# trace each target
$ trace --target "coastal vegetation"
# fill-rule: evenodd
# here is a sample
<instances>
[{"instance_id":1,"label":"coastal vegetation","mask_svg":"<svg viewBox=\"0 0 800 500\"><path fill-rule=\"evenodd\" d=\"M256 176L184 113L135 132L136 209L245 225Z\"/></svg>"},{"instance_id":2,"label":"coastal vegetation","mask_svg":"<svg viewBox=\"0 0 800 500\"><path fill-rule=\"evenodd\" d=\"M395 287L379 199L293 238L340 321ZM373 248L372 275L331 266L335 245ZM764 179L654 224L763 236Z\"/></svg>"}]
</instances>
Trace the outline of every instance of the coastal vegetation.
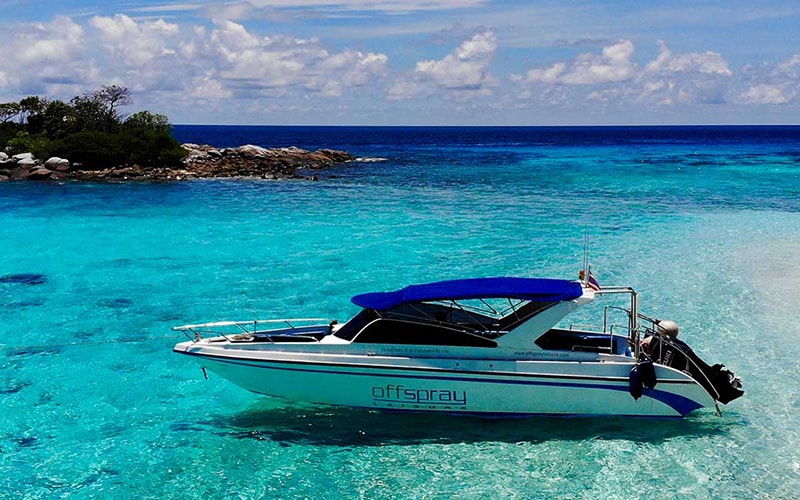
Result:
<instances>
[{"instance_id":1,"label":"coastal vegetation","mask_svg":"<svg viewBox=\"0 0 800 500\"><path fill-rule=\"evenodd\" d=\"M267 148L248 144L237 147L217 148L209 145L181 144L172 136L172 128L166 116L146 111L123 115L118 108L132 104L132 94L127 88L111 85L73 98L68 102L38 97L28 97L18 102L0 103L0 182L11 180L55 181L72 180L102 181L171 180L209 178L318 179L317 171L330 166L355 160L354 156L342 151L323 149L314 152L295 147Z\"/></svg>"},{"instance_id":2,"label":"coastal vegetation","mask_svg":"<svg viewBox=\"0 0 800 500\"><path fill-rule=\"evenodd\" d=\"M9 155L28 153L41 160L53 157L67 158L85 170L96 170L126 165L135 165L146 168L179 166L186 152L171 134L171 126L166 116L148 111L141 111L128 115L120 113L120 107L131 105L134 101L130 89L111 84L72 98L69 102L34 96L25 98L18 102L0 103L0 150Z\"/></svg>"}]
</instances>

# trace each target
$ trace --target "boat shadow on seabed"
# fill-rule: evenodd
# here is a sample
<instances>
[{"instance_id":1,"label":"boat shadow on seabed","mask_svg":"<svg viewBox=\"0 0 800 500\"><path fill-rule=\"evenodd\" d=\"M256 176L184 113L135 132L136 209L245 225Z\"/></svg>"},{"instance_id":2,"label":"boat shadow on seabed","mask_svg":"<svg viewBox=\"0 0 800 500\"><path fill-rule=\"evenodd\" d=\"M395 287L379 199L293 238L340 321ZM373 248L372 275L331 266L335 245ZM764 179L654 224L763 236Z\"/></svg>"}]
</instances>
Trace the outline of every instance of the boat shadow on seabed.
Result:
<instances>
[{"instance_id":1,"label":"boat shadow on seabed","mask_svg":"<svg viewBox=\"0 0 800 500\"><path fill-rule=\"evenodd\" d=\"M504 419L491 419L475 417L416 413L391 413L354 408L292 404L280 407L259 408L257 404L249 410L232 415L211 417L210 427L220 434L241 439L269 440L287 445L344 446L412 445L426 443L441 443L446 444L483 442L536 443L549 441L614 440L626 440L643 443L660 443L676 437L697 437L723 434L729 425L735 425L738 420L734 414L720 418L711 413L694 415L683 419L665 419L618 417L569 418L559 417L535 417Z\"/></svg>"}]
</instances>

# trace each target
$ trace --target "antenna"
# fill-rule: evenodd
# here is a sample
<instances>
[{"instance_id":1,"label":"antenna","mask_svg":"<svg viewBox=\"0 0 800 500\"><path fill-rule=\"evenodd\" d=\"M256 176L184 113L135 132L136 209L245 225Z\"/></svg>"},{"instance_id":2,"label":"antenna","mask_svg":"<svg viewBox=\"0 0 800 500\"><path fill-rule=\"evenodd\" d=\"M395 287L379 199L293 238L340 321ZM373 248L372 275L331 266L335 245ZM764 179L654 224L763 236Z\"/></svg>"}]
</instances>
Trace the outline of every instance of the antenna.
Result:
<instances>
[{"instance_id":1,"label":"antenna","mask_svg":"<svg viewBox=\"0 0 800 500\"><path fill-rule=\"evenodd\" d=\"M580 278L584 286L588 286L589 272L589 238L588 231L584 229L584 247L583 262L582 269L580 274Z\"/></svg>"}]
</instances>

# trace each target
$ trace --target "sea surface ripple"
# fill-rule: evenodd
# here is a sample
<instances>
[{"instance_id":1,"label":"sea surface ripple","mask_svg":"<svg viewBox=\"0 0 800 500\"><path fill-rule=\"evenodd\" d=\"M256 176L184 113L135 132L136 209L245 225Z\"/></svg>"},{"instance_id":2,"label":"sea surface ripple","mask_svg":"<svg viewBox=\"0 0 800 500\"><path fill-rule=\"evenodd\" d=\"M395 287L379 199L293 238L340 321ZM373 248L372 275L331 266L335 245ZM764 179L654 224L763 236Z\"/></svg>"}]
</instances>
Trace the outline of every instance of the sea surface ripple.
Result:
<instances>
[{"instance_id":1,"label":"sea surface ripple","mask_svg":"<svg viewBox=\"0 0 800 500\"><path fill-rule=\"evenodd\" d=\"M800 328L793 288L800 282L800 127L488 128L248 127L178 126L179 140L226 147L244 144L342 149L362 158L385 159L349 163L323 173L318 181L208 180L169 183L0 183L0 408L0 498L154 498L225 497L336 498L752 498L793 498L800 489ZM305 405L250 394L213 375L207 382L195 364L170 352L181 338L169 329L177 324L276 317L327 317L344 320L356 312L351 295L440 279L503 275L574 278L581 265L584 233L590 236L593 268L601 283L631 285L640 292L640 307L649 315L678 321L684 339L710 362L723 362L743 378L747 395L724 408L722 418L705 409L679 421L610 418L493 420L419 415L386 415L363 410Z\"/></svg>"}]
</instances>

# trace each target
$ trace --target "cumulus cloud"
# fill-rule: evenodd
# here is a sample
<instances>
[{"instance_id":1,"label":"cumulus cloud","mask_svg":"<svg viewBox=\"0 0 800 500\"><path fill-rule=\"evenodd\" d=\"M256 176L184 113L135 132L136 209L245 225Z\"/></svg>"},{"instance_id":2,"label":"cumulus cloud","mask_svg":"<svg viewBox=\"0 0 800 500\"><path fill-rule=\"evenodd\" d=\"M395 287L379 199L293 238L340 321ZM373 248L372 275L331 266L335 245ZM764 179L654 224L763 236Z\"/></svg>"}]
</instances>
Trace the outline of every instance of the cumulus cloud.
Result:
<instances>
[{"instance_id":1,"label":"cumulus cloud","mask_svg":"<svg viewBox=\"0 0 800 500\"><path fill-rule=\"evenodd\" d=\"M525 77L521 79L524 83L530 84L541 83L551 85L557 84L574 85L593 85L627 81L634 77L636 66L630 59L634 51L634 44L627 40L621 40L603 48L601 54L582 53L571 62L557 62L547 68L534 68L529 70Z\"/></svg>"},{"instance_id":2,"label":"cumulus cloud","mask_svg":"<svg viewBox=\"0 0 800 500\"><path fill-rule=\"evenodd\" d=\"M621 40L614 44L603 48L601 55L583 54L578 57L568 72L561 79L564 83L585 85L590 84L600 84L612 82L620 82L629 80L635 75L635 66L630 59L634 51L634 44L627 40Z\"/></svg>"},{"instance_id":3,"label":"cumulus cloud","mask_svg":"<svg viewBox=\"0 0 800 500\"><path fill-rule=\"evenodd\" d=\"M787 93L786 87L781 85L759 84L749 88L740 95L740 100L745 103L758 104L784 104L789 102L791 98Z\"/></svg>"},{"instance_id":4,"label":"cumulus cloud","mask_svg":"<svg viewBox=\"0 0 800 500\"><path fill-rule=\"evenodd\" d=\"M8 39L0 39L0 43L5 47L3 61L4 67L14 69L5 73L0 85L11 87L24 94L37 94L51 92L58 93L62 90L82 85L86 81L91 79L97 72L91 60L85 56L86 36L84 28L67 17L56 17L51 23L36 23L20 26L8 32L13 35Z\"/></svg>"},{"instance_id":5,"label":"cumulus cloud","mask_svg":"<svg viewBox=\"0 0 800 500\"><path fill-rule=\"evenodd\" d=\"M786 61L778 65L776 72L777 75L783 76L792 79L800 79L800 54L795 54Z\"/></svg>"},{"instance_id":6,"label":"cumulus cloud","mask_svg":"<svg viewBox=\"0 0 800 500\"><path fill-rule=\"evenodd\" d=\"M795 54L783 62L779 63L773 67L765 65L757 69L751 67L745 68L754 82L739 95L739 102L746 104L760 104L783 105L794 101L800 93L800 54Z\"/></svg>"},{"instance_id":7,"label":"cumulus cloud","mask_svg":"<svg viewBox=\"0 0 800 500\"><path fill-rule=\"evenodd\" d=\"M74 58L79 53L83 46L84 36L84 29L67 17L59 17L49 24L36 23L31 26L31 31L23 30L16 48L20 49L9 55L17 58L18 62L25 64L46 64L57 63Z\"/></svg>"},{"instance_id":8,"label":"cumulus cloud","mask_svg":"<svg viewBox=\"0 0 800 500\"><path fill-rule=\"evenodd\" d=\"M711 51L699 53L673 54L664 41L660 39L659 44L660 49L659 54L656 59L646 65L645 69L645 73L669 74L678 73L696 73L712 75L731 76L732 74L725 59L718 53Z\"/></svg>"},{"instance_id":9,"label":"cumulus cloud","mask_svg":"<svg viewBox=\"0 0 800 500\"><path fill-rule=\"evenodd\" d=\"M112 17L104 17L96 16L89 21L90 25L95 28L104 44L104 48L121 61L130 66L139 66L147 64L159 56L174 54L174 51L170 49L168 39L178 34L179 28L177 24L170 24L160 20L153 22L137 22L122 13Z\"/></svg>"},{"instance_id":10,"label":"cumulus cloud","mask_svg":"<svg viewBox=\"0 0 800 500\"><path fill-rule=\"evenodd\" d=\"M137 92L168 91L209 99L295 94L301 97L315 96L326 97L340 96L349 89L377 83L387 72L388 56L381 53L352 50L331 51L317 38L304 39L291 36L262 36L251 32L244 25L226 20L215 22L212 30L201 26L184 26L159 20L137 20L122 14L111 16L94 16L83 26L68 18L57 18L52 23L33 25L21 31L4 65L16 67L14 73L3 73L0 83L3 87L16 87L26 93L55 95L70 91L69 96L110 83L126 86ZM61 87L70 82L75 88L67 90ZM14 78L12 74L26 75Z\"/></svg>"},{"instance_id":11,"label":"cumulus cloud","mask_svg":"<svg viewBox=\"0 0 800 500\"><path fill-rule=\"evenodd\" d=\"M530 83L537 83L539 82L547 84L554 84L559 82L566 69L566 63L558 62L547 68L534 68L528 71L526 81Z\"/></svg>"},{"instance_id":12,"label":"cumulus cloud","mask_svg":"<svg viewBox=\"0 0 800 500\"><path fill-rule=\"evenodd\" d=\"M645 103L655 103L661 105L686 104L696 103L703 104L721 104L727 102L733 73L722 55L714 51L674 54L664 41L659 40L659 52L656 58L645 66L637 80L641 90L638 100Z\"/></svg>"},{"instance_id":13,"label":"cumulus cloud","mask_svg":"<svg viewBox=\"0 0 800 500\"><path fill-rule=\"evenodd\" d=\"M272 88L285 90L290 85L301 81L307 66L315 60L324 56L324 51L316 39L306 40L289 37L268 37L258 38L250 34L242 25L227 21L214 30L211 36L211 45L212 55L219 68L219 75L225 84L243 90L249 88L254 90Z\"/></svg>"},{"instance_id":14,"label":"cumulus cloud","mask_svg":"<svg viewBox=\"0 0 800 500\"><path fill-rule=\"evenodd\" d=\"M333 54L321 61L316 71L312 72L307 83L306 87L327 96L340 96L346 88L365 86L377 78L385 75L388 58L385 54L373 53L363 53L359 51L347 50L337 54ZM330 75L338 75L338 78L330 78Z\"/></svg>"},{"instance_id":15,"label":"cumulus cloud","mask_svg":"<svg viewBox=\"0 0 800 500\"><path fill-rule=\"evenodd\" d=\"M207 100L216 100L227 99L233 97L233 92L225 88L220 81L216 78L213 69L206 74L195 77L187 90L189 97Z\"/></svg>"},{"instance_id":16,"label":"cumulus cloud","mask_svg":"<svg viewBox=\"0 0 800 500\"><path fill-rule=\"evenodd\" d=\"M222 85L240 95L249 93L279 95L287 94L298 87L322 96L339 96L348 88L362 86L379 79L385 74L388 58L385 54L347 50L332 54L318 38L305 39L289 36L259 37L252 34L242 25L231 21L218 22L205 47L209 56L217 65L217 77Z\"/></svg>"},{"instance_id":17,"label":"cumulus cloud","mask_svg":"<svg viewBox=\"0 0 800 500\"><path fill-rule=\"evenodd\" d=\"M645 58L631 40L583 40L578 43L558 43L558 52L572 51L574 55L525 69L501 81L494 77L495 65L518 59L506 56L493 29L459 27L461 37L446 54L437 57L421 56L405 67L390 68L390 55L363 46L335 48L317 37L265 32L264 24L251 24L234 20L266 15L271 6L239 2L217 9L194 9L200 15L214 13L214 19L197 24L123 15L97 16L78 21L60 16L47 23L28 23L0 31L0 45L6 47L0 79L1 100L17 100L30 94L66 98L112 83L132 88L138 105L155 109L179 110L216 109L262 110L300 108L314 112L345 109L349 106L382 108L380 100L398 101L422 98L432 102L451 98L458 102L452 109L532 109L535 103L580 110L587 104L601 110L623 105L635 109L713 104L783 106L800 102L800 53L777 63L765 63L732 70L722 53L710 51L673 52L663 40ZM396 0L378 5L370 0L347 0L319 6L324 10L388 9L406 3ZM433 1L408 2L409 9L438 8ZM395 103L393 110L413 109L414 103ZM450 0L455 5L469 6L481 0ZM595 44L595 49L586 49L586 43ZM228 121L239 117L231 112Z\"/></svg>"},{"instance_id":18,"label":"cumulus cloud","mask_svg":"<svg viewBox=\"0 0 800 500\"><path fill-rule=\"evenodd\" d=\"M560 61L546 67L531 68L526 75L515 78L524 86L544 85L548 86L579 87L586 90L574 92L574 98L606 103L616 102L641 103L650 103L663 106L681 103L721 103L726 101L730 78L733 74L724 58L718 53L709 51L705 52L674 54L663 41L659 41L659 52L656 58L641 68L632 61L635 47L631 41L620 40L603 48L601 54L583 53L568 61Z\"/></svg>"},{"instance_id":19,"label":"cumulus cloud","mask_svg":"<svg viewBox=\"0 0 800 500\"><path fill-rule=\"evenodd\" d=\"M112 17L96 16L88 21L91 35L98 41L103 52L96 56L102 59L107 81L126 86L137 92L144 92L152 90L162 90L181 91L184 81L192 76L192 72L187 70L187 61L178 55L182 38L180 26L160 19L155 21L135 20L123 14L118 14Z\"/></svg>"},{"instance_id":20,"label":"cumulus cloud","mask_svg":"<svg viewBox=\"0 0 800 500\"><path fill-rule=\"evenodd\" d=\"M484 91L497 82L489 72L489 66L497 48L497 40L493 31L488 30L475 35L442 59L421 61L416 64L414 72L410 79L404 79L396 83L390 90L389 96L394 99L402 99L433 93L436 89L458 92L470 91L468 92Z\"/></svg>"},{"instance_id":21,"label":"cumulus cloud","mask_svg":"<svg viewBox=\"0 0 800 500\"><path fill-rule=\"evenodd\" d=\"M449 89L477 89L489 80L488 71L488 65L497 46L495 34L491 31L476 34L473 38L464 42L452 53L439 60L429 60L416 63L415 73L422 79L427 79L435 82L438 86Z\"/></svg>"}]
</instances>

